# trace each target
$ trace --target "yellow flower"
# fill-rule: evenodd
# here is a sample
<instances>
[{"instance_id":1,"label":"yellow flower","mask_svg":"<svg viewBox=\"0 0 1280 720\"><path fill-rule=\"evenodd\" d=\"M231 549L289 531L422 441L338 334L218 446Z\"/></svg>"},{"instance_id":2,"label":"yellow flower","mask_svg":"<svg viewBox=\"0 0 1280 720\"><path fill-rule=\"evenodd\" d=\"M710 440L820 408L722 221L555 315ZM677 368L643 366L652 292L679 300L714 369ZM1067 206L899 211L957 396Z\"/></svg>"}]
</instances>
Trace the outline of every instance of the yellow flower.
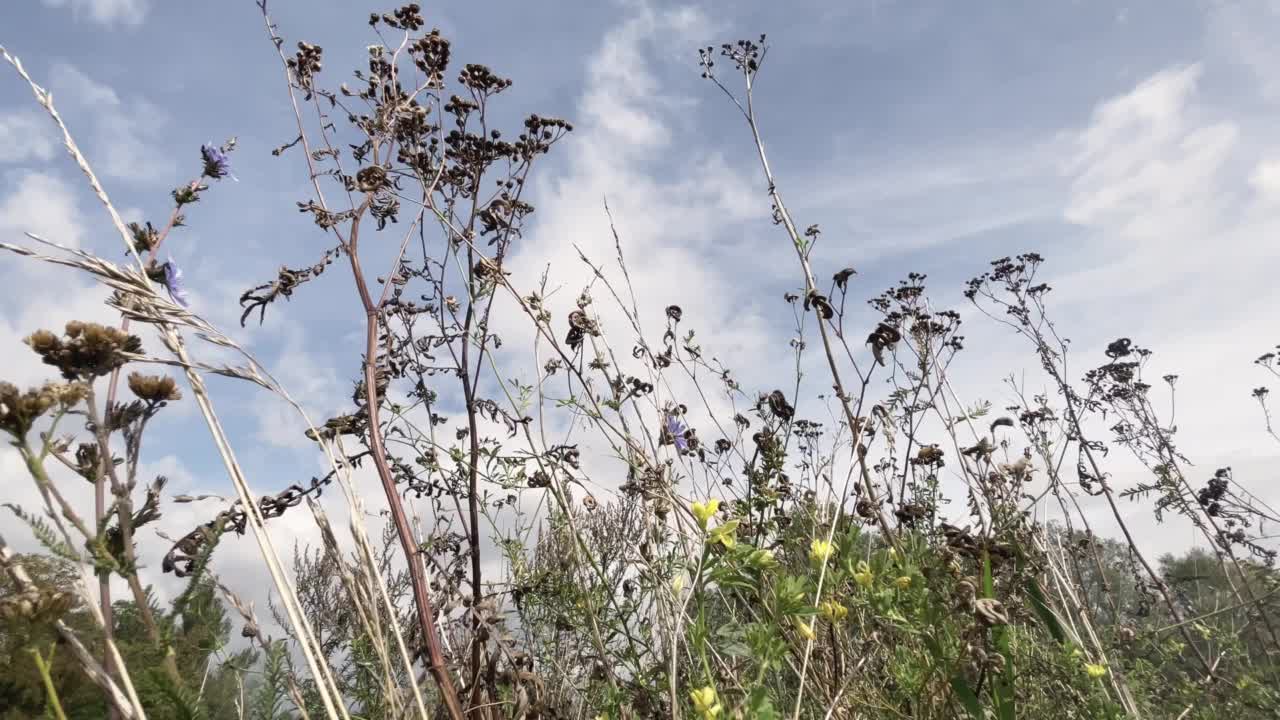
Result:
<instances>
[{"instance_id":1,"label":"yellow flower","mask_svg":"<svg viewBox=\"0 0 1280 720\"><path fill-rule=\"evenodd\" d=\"M807 640L814 640L816 636L814 630L813 621L805 622L798 619L795 622L796 628L800 635Z\"/></svg>"},{"instance_id":2,"label":"yellow flower","mask_svg":"<svg viewBox=\"0 0 1280 720\"><path fill-rule=\"evenodd\" d=\"M848 608L837 601L831 600L823 602L820 607L823 616L834 624L843 620L848 614Z\"/></svg>"},{"instance_id":3,"label":"yellow flower","mask_svg":"<svg viewBox=\"0 0 1280 720\"><path fill-rule=\"evenodd\" d=\"M696 712L700 714L703 720L712 720L720 715L723 709L713 686L706 686L690 692L690 698Z\"/></svg>"},{"instance_id":4,"label":"yellow flower","mask_svg":"<svg viewBox=\"0 0 1280 720\"><path fill-rule=\"evenodd\" d=\"M912 583L912 578L909 576L901 576L894 581L898 589L903 590L909 589Z\"/></svg>"},{"instance_id":5,"label":"yellow flower","mask_svg":"<svg viewBox=\"0 0 1280 720\"><path fill-rule=\"evenodd\" d=\"M870 588L874 582L874 576L871 572L869 567L865 561L860 561L857 565L857 571L853 575L854 580L860 585L865 588Z\"/></svg>"},{"instance_id":6,"label":"yellow flower","mask_svg":"<svg viewBox=\"0 0 1280 720\"><path fill-rule=\"evenodd\" d=\"M733 549L736 545L736 529L740 521L735 519L721 525L712 530L707 541L713 543L719 542L727 549Z\"/></svg>"},{"instance_id":7,"label":"yellow flower","mask_svg":"<svg viewBox=\"0 0 1280 720\"><path fill-rule=\"evenodd\" d=\"M819 539L815 539L811 542L810 551L810 558L817 564L825 564L835 552L835 548L831 542Z\"/></svg>"},{"instance_id":8,"label":"yellow flower","mask_svg":"<svg viewBox=\"0 0 1280 720\"><path fill-rule=\"evenodd\" d=\"M704 503L700 502L696 502L692 503L691 508L693 514L703 530L707 529L709 520L715 515L719 508L721 500L713 498Z\"/></svg>"},{"instance_id":9,"label":"yellow flower","mask_svg":"<svg viewBox=\"0 0 1280 720\"><path fill-rule=\"evenodd\" d=\"M1089 677L1096 679L1102 678L1109 672L1105 665L1090 663L1085 664L1085 670Z\"/></svg>"}]
</instances>

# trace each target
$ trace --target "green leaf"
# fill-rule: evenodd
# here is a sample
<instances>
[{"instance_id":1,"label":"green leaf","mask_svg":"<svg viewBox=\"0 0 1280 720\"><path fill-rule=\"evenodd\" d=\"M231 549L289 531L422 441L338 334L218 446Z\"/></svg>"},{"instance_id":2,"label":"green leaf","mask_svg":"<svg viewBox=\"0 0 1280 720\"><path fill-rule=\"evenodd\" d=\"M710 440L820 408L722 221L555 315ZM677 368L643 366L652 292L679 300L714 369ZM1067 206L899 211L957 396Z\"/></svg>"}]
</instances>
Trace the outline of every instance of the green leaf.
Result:
<instances>
[{"instance_id":1,"label":"green leaf","mask_svg":"<svg viewBox=\"0 0 1280 720\"><path fill-rule=\"evenodd\" d=\"M79 563L83 560L76 551L65 543L57 531L53 528L41 517L29 514L16 504L7 503L3 505L27 524L38 541L52 554L64 560L74 563Z\"/></svg>"},{"instance_id":2,"label":"green leaf","mask_svg":"<svg viewBox=\"0 0 1280 720\"><path fill-rule=\"evenodd\" d=\"M768 694L767 688L758 687L752 690L748 698L746 710L746 717L755 720L777 720L781 717Z\"/></svg>"},{"instance_id":3,"label":"green leaf","mask_svg":"<svg viewBox=\"0 0 1280 720\"><path fill-rule=\"evenodd\" d=\"M1027 581L1026 589L1031 599L1033 608L1052 636L1060 644L1066 645L1067 641L1067 636L1059 620L1048 604L1037 580L1033 577Z\"/></svg>"},{"instance_id":4,"label":"green leaf","mask_svg":"<svg viewBox=\"0 0 1280 720\"><path fill-rule=\"evenodd\" d=\"M982 720L984 716L981 703L977 695L962 676L956 675L951 678L950 683L954 693L961 704L972 717L978 720Z\"/></svg>"},{"instance_id":5,"label":"green leaf","mask_svg":"<svg viewBox=\"0 0 1280 720\"><path fill-rule=\"evenodd\" d=\"M167 673L155 669L152 675L160 691L169 702L173 717L179 720L205 720L206 714L204 709L197 696L192 690L177 686Z\"/></svg>"},{"instance_id":6,"label":"green leaf","mask_svg":"<svg viewBox=\"0 0 1280 720\"><path fill-rule=\"evenodd\" d=\"M1016 720L1016 700L1014 684L1014 660L1009 639L1007 626L998 626L991 629L993 644L998 652L1004 657L1005 661L1002 673L994 678L990 687L993 700L999 720ZM989 554L984 549L982 558L983 562L983 593L986 598L995 598L993 573Z\"/></svg>"}]
</instances>

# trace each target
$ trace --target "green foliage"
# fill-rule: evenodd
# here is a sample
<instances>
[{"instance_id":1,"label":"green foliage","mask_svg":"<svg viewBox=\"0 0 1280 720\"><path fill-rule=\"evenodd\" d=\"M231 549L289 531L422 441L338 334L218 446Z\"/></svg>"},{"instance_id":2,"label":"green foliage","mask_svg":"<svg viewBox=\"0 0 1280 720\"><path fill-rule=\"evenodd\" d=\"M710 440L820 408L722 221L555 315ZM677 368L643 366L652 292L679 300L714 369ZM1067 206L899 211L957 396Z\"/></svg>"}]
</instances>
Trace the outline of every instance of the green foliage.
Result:
<instances>
[{"instance_id":1,"label":"green foliage","mask_svg":"<svg viewBox=\"0 0 1280 720\"><path fill-rule=\"evenodd\" d=\"M152 601L158 618L173 641L173 648L183 677L196 679L190 687L177 688L160 668L161 652L147 640L133 602L121 600L114 603L115 638L127 666L134 669L132 675L149 718L227 720L237 717L234 707L236 677L252 660L252 654L241 653L229 658L222 652L228 640L230 625L212 584L204 582L191 593L189 604L182 613L171 612ZM52 623L10 622L0 625L0 697L0 720L36 717L44 713L48 704L38 668L28 652L61 647ZM68 651L54 651L48 665L49 678L69 719L106 717L106 707L100 690L88 679ZM39 587L71 591L78 577L73 565L54 557L27 555L17 557ZM89 648L100 647L101 635L86 610L78 603L61 618ZM13 590L12 580L0 577L0 598Z\"/></svg>"}]
</instances>

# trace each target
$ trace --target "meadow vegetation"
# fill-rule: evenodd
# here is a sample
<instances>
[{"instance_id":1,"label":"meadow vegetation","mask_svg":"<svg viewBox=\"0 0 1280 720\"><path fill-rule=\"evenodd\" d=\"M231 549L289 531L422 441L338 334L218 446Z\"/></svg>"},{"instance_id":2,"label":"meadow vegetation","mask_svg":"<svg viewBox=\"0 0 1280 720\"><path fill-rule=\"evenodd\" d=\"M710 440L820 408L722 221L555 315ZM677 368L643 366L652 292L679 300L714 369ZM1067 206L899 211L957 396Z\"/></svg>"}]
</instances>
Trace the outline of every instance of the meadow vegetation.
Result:
<instances>
[{"instance_id":1,"label":"meadow vegetation","mask_svg":"<svg viewBox=\"0 0 1280 720\"><path fill-rule=\"evenodd\" d=\"M698 318L671 304L655 330L640 309L666 303L632 293L623 227L612 258L579 257L593 279L568 306L548 295L557 267L537 286L517 286L510 268L535 211L528 191L541 158L573 138L570 121L531 113L510 129L501 95L513 82L481 64L461 64L415 3L369 19L352 37L371 39L365 65L344 76L325 67L322 47L286 39L261 2L266 38L279 53L282 99L298 128L274 153L306 175L312 192L293 208L315 220L314 257L285 259L277 275L239 297L243 324L290 313L320 283L362 309L347 412L312 420L254 355L190 306L178 264L161 252L167 238L217 204L217 184L233 176L235 141L201 147L191 181L173 191L164 223L124 223L43 89L6 53L55 123L129 253L126 262L64 247L53 237L0 243L12 263L54 262L106 285L122 324L31 328L25 346L50 366L50 382L34 388L0 383L0 428L27 468L43 504L7 507L6 525L34 533L45 552L19 555L0 540L0 717L249 719L620 718L1274 718L1280 703L1280 577L1265 527L1280 517L1225 468L1207 471L1184 458L1166 407L1177 377L1148 378L1150 351L1122 337L1100 357L1076 357L1052 315L1052 289L1040 279L1046 259L1032 252L974 268L962 309L935 308L922 274L883 290L863 286L855 269L825 254L821 229L793 218L770 166L754 88L768 55L765 36L697 51L707 90L737 110L743 147L757 158L772 209L771 237L794 248L793 291L771 302L795 319L795 333L769 387L747 389L694 331ZM138 563L139 536L172 506L165 479L142 476L146 433L174 403L195 403L237 499L172 543L159 568ZM328 473L283 481L244 477L204 377L235 377L292 403ZM962 323L996 323L1043 372L1044 393L1010 382L1011 406L961 403L948 371L966 346ZM253 608L233 580L217 575L220 546L234 534L253 539L275 591L271 608ZM1137 506L1197 531L1197 550L1151 557L1123 519ZM284 514L310 515L322 541L314 547L277 548L268 530ZM1107 467L1122 455L1147 468L1145 482L1119 487ZM68 502L62 482L92 483L97 507ZM186 584L171 603L156 599L157 570ZM1280 375L1280 358L1268 352L1253 371ZM528 345L503 344L500 329L520 326ZM1259 423L1271 429L1266 387L1258 388ZM804 358L816 358L821 378L800 378ZM537 368L533 380L512 380L514 366Z\"/></svg>"}]
</instances>

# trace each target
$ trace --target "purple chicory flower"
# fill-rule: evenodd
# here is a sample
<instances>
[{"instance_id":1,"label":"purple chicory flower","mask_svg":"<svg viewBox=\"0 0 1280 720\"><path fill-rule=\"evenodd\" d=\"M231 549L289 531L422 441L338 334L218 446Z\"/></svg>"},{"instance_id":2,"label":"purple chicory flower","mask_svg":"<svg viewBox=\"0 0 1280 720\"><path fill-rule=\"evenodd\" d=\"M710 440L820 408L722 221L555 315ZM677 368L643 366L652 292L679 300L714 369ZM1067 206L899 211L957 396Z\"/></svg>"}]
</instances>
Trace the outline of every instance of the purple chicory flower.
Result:
<instances>
[{"instance_id":1,"label":"purple chicory flower","mask_svg":"<svg viewBox=\"0 0 1280 720\"><path fill-rule=\"evenodd\" d=\"M238 183L238 179L231 172L231 165L229 156L223 149L211 144L205 144L200 148L204 165L203 175L215 179L220 179L224 177L230 177Z\"/></svg>"},{"instance_id":2,"label":"purple chicory flower","mask_svg":"<svg viewBox=\"0 0 1280 720\"><path fill-rule=\"evenodd\" d=\"M665 427L665 433L680 452L685 452L688 448L688 442L685 435L688 431L688 427L680 420L677 417L669 415L666 420Z\"/></svg>"},{"instance_id":3,"label":"purple chicory flower","mask_svg":"<svg viewBox=\"0 0 1280 720\"><path fill-rule=\"evenodd\" d=\"M164 273L164 285L173 301L185 308L189 305L188 293L183 285L183 271L170 256L163 267Z\"/></svg>"}]
</instances>

